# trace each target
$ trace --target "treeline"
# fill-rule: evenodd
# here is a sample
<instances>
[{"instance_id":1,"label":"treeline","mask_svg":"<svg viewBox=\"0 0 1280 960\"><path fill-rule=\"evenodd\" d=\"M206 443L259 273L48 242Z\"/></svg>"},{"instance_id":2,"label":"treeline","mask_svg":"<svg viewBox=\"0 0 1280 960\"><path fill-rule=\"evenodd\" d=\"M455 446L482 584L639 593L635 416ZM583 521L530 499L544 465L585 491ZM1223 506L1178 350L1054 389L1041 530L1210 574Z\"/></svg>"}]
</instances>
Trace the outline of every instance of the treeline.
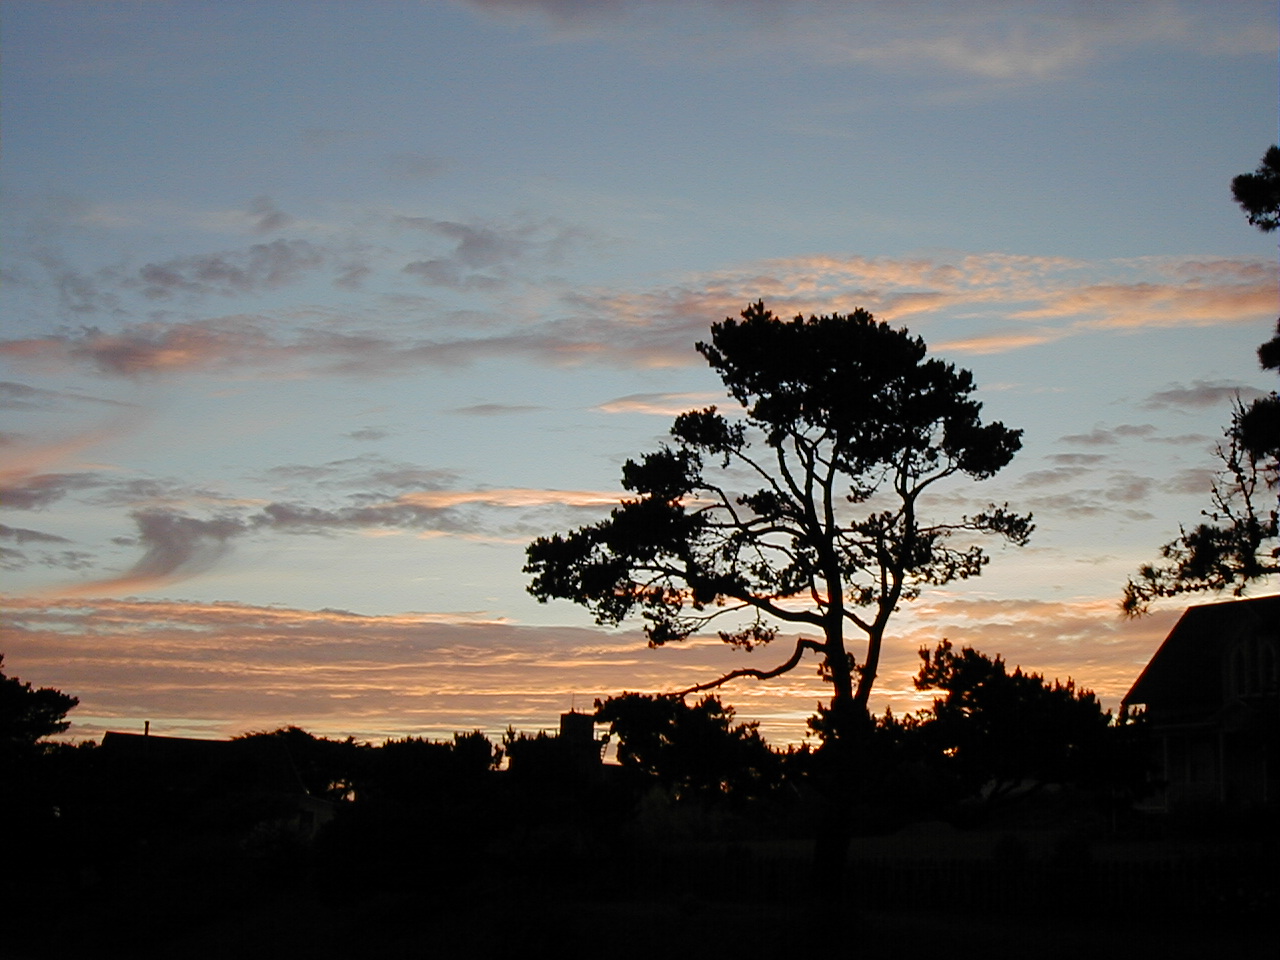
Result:
<instances>
[{"instance_id":1,"label":"treeline","mask_svg":"<svg viewBox=\"0 0 1280 960\"><path fill-rule=\"evenodd\" d=\"M779 751L715 695L685 698L626 693L600 701L579 737L509 732L496 743L477 731L438 741L409 737L376 744L317 736L294 726L245 734L230 741L183 741L135 736L75 746L28 741L5 754L3 808L8 840L4 898L11 907L10 939L21 957L71 956L96 951L141 957L176 950L187 956L302 955L318 951L409 948L463 949L497 936L518 947L584 919L564 916L565 904L625 904L692 897L727 906L737 902L733 877L698 877L699 850L714 843L757 883L762 904L803 893L816 828L838 795L854 801L842 812L862 835L889 833L908 822L944 819L965 828L1018 811L1047 810L1110 830L1148 782L1143 724L1106 713L1091 692L1008 667L1002 660L945 643L923 653L917 685L937 695L931 708L902 718L889 715L867 722L853 769L837 768L822 744L822 716L814 717L815 743ZM605 730L616 748L617 765L599 763ZM501 934L489 929L491 909L506 912ZM786 848L791 860L750 852Z\"/></svg>"}]
</instances>

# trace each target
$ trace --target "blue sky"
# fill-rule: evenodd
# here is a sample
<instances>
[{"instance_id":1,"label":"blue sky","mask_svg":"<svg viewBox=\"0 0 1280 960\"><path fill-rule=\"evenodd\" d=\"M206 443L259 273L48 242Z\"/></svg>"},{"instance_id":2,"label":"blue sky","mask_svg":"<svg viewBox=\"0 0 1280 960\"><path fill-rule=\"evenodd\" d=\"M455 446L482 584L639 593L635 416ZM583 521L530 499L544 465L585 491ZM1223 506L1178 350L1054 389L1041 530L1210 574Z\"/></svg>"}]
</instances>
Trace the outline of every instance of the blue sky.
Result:
<instances>
[{"instance_id":1,"label":"blue sky","mask_svg":"<svg viewBox=\"0 0 1280 960\"><path fill-rule=\"evenodd\" d=\"M538 605L524 594L523 548L531 538L597 519L617 495L620 463L658 445L674 413L724 399L693 345L713 323L761 297L780 314L868 310L925 338L934 352L974 371L988 416L1025 429L1023 453L994 481L950 493L941 510L994 499L1037 514L1030 547L997 554L983 578L924 597L901 615L876 704L911 709L915 649L945 637L1096 689L1114 706L1182 607L1173 602L1136 624L1116 619L1123 580L1203 507L1231 397L1274 387L1253 357L1278 315L1274 241L1248 226L1227 189L1276 140L1277 4L1268 2L592 2L7 2L3 9L3 336L0 352L6 670L80 695L75 736L136 726L212 736L294 722L320 733L369 737L550 726L561 709L625 689L670 690L742 663L711 640L650 652L634 630L602 632L570 604ZM809 666L780 683L726 688L725 696L776 740L797 739L823 689Z\"/></svg>"}]
</instances>

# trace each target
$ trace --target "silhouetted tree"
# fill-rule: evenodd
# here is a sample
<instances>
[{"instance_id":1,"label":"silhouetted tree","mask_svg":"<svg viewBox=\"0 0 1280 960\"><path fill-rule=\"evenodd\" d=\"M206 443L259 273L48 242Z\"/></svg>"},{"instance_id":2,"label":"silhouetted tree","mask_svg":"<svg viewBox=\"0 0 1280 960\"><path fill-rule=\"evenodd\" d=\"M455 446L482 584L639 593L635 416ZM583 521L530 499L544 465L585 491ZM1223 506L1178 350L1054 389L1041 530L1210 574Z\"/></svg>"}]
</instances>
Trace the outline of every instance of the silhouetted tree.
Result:
<instances>
[{"instance_id":1,"label":"silhouetted tree","mask_svg":"<svg viewBox=\"0 0 1280 960\"><path fill-rule=\"evenodd\" d=\"M639 771L671 789L677 799L762 796L774 790L781 782L781 759L760 736L757 722L733 724L734 709L710 694L689 705L683 697L626 693L596 702L598 722L609 723L611 735L617 739L617 758L622 766Z\"/></svg>"},{"instance_id":2,"label":"silhouetted tree","mask_svg":"<svg viewBox=\"0 0 1280 960\"><path fill-rule=\"evenodd\" d=\"M294 725L290 725L266 732L256 731L234 738L238 740L273 739L283 742L305 789L312 795L332 800L342 800L351 797L358 784L365 776L369 763L369 753L373 748L355 741L354 737L338 740L316 736Z\"/></svg>"},{"instance_id":3,"label":"silhouetted tree","mask_svg":"<svg viewBox=\"0 0 1280 960\"><path fill-rule=\"evenodd\" d=\"M0 760L31 753L42 738L66 731L70 724L64 716L79 703L78 698L52 688L33 688L31 683L22 681L16 677L8 677L3 672L3 654L0 654Z\"/></svg>"},{"instance_id":4,"label":"silhouetted tree","mask_svg":"<svg viewBox=\"0 0 1280 960\"><path fill-rule=\"evenodd\" d=\"M364 785L375 797L415 803L473 787L501 763L502 749L494 746L482 732L477 730L466 734L455 733L451 741L433 741L419 737L391 739L371 752Z\"/></svg>"},{"instance_id":5,"label":"silhouetted tree","mask_svg":"<svg viewBox=\"0 0 1280 960\"><path fill-rule=\"evenodd\" d=\"M1016 791L1030 794L1051 783L1136 791L1143 781L1145 765L1132 731L1113 722L1092 691L1077 687L1073 680L1047 682L1042 675L1015 668L1011 673L1001 656L989 657L967 646L958 651L945 639L933 650L921 649L922 665L914 681L917 689L942 691L931 707L912 717L907 734L925 744L937 759L951 769L967 796L980 794L991 804Z\"/></svg>"},{"instance_id":6,"label":"silhouetted tree","mask_svg":"<svg viewBox=\"0 0 1280 960\"><path fill-rule=\"evenodd\" d=\"M1181 527L1179 537L1160 548L1161 562L1141 566L1136 578L1130 578L1123 593L1122 608L1129 617L1145 613L1154 599L1187 593L1231 589L1238 597L1253 583L1280 573L1280 503L1274 493L1280 473L1280 396L1274 391L1245 407L1237 400L1230 425L1224 432L1227 442L1216 451L1222 465L1211 487L1212 507L1201 514L1208 520L1188 529ZM1231 182L1233 196L1247 214L1249 222L1264 232L1274 231L1280 223L1280 147L1271 146L1255 173L1239 175ZM1259 346L1258 357L1263 369L1280 371L1280 320L1275 337Z\"/></svg>"},{"instance_id":7,"label":"silhouetted tree","mask_svg":"<svg viewBox=\"0 0 1280 960\"><path fill-rule=\"evenodd\" d=\"M1233 197L1246 213L1250 224L1254 225L1264 232L1275 231L1280 224L1280 146L1272 145L1265 153L1261 163L1253 174L1242 174L1232 179L1231 188Z\"/></svg>"},{"instance_id":8,"label":"silhouetted tree","mask_svg":"<svg viewBox=\"0 0 1280 960\"><path fill-rule=\"evenodd\" d=\"M600 624L617 624L639 610L651 647L686 638L726 614L738 621L718 634L725 643L746 651L770 643L781 624L819 634L798 638L788 658L770 669L740 668L684 692L709 690L737 677L773 678L796 667L807 652L817 654L832 694L824 726L830 742L847 731L863 731L887 625L896 609L926 587L978 575L989 559L975 536L992 533L1021 546L1033 528L1030 519L998 506L948 521L935 518L928 495L952 476L985 479L1003 468L1020 448L1020 431L981 422L971 373L927 356L924 341L876 320L866 310L783 321L758 302L711 328L711 341L696 346L743 409L743 417L726 417L714 407L681 414L671 429L672 444L623 466L622 486L632 494L602 522L534 541L527 550L530 592L541 601L564 597L590 609ZM860 657L848 648L847 629L863 635Z\"/></svg>"}]
</instances>

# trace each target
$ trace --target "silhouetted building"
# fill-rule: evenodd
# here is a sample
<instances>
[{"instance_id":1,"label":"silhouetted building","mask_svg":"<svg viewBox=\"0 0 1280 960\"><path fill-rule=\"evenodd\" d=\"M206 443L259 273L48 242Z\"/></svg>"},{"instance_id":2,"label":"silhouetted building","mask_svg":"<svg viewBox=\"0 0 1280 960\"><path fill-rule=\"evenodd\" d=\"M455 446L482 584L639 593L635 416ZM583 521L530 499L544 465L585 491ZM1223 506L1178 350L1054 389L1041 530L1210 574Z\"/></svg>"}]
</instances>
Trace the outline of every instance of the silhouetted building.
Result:
<instances>
[{"instance_id":1,"label":"silhouetted building","mask_svg":"<svg viewBox=\"0 0 1280 960\"><path fill-rule=\"evenodd\" d=\"M220 814L233 809L240 830L274 829L308 840L336 814L333 802L312 796L303 785L287 746L278 739L261 737L236 740L205 740L108 731L104 734L100 749L105 772L127 787L130 794L163 817L195 818L204 823L228 820Z\"/></svg>"},{"instance_id":2,"label":"silhouetted building","mask_svg":"<svg viewBox=\"0 0 1280 960\"><path fill-rule=\"evenodd\" d=\"M523 737L508 745L509 770L518 777L554 781L567 785L582 784L596 780L600 776L606 739L595 737L595 715L571 711L561 715L559 734L554 737L540 732L535 738Z\"/></svg>"},{"instance_id":3,"label":"silhouetted building","mask_svg":"<svg viewBox=\"0 0 1280 960\"><path fill-rule=\"evenodd\" d=\"M1157 759L1165 786L1160 802L1165 810L1193 804L1216 803L1251 807L1280 800L1280 756L1277 724L1280 719L1280 595L1190 607L1186 610L1122 702L1131 706L1143 705L1159 752Z\"/></svg>"}]
</instances>

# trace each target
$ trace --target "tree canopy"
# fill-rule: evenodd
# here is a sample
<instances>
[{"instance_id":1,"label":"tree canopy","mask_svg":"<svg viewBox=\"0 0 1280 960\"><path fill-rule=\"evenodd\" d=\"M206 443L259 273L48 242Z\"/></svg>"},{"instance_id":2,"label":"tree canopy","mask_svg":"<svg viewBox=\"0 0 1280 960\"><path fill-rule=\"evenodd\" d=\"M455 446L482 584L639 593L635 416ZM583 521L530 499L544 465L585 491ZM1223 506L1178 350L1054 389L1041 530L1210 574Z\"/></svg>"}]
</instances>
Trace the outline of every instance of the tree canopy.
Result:
<instances>
[{"instance_id":1,"label":"tree canopy","mask_svg":"<svg viewBox=\"0 0 1280 960\"><path fill-rule=\"evenodd\" d=\"M1093 691L1077 687L1073 680L1047 682L1042 675L1015 667L1011 673L1001 656L990 657L966 646L958 651L945 639L933 650L920 650L922 664L914 682L917 689L940 691L931 708L914 717L914 734L949 761L967 791L987 790L990 801L1019 789L1034 789L1048 784L1108 782L1126 767L1111 762L1119 744L1110 713L1103 710ZM1141 777L1142 764L1130 763L1135 776Z\"/></svg>"},{"instance_id":2,"label":"tree canopy","mask_svg":"<svg viewBox=\"0 0 1280 960\"><path fill-rule=\"evenodd\" d=\"M540 600L569 599L588 608L600 624L616 625L639 612L651 647L684 639L715 624L724 643L747 650L770 644L782 624L801 633L787 659L769 669L741 668L684 692L707 690L739 677L773 678L797 666L807 652L815 654L832 689L831 716L865 718L887 624L901 603L917 598L922 589L978 575L990 559L976 538L989 533L1021 546L1032 531L1031 519L994 504L978 512L944 520L933 515L929 495L950 477L989 478L1007 465L1020 447L1021 431L982 421L971 373L929 356L922 339L878 321L867 311L782 320L758 302L711 328L711 339L696 346L742 410L728 415L713 407L680 414L670 430L671 443L623 466L621 482L630 495L601 522L533 541L526 554L531 593ZM863 635L857 656L846 643L846 629Z\"/></svg>"},{"instance_id":3,"label":"tree canopy","mask_svg":"<svg viewBox=\"0 0 1280 960\"><path fill-rule=\"evenodd\" d=\"M1248 222L1264 232L1275 231L1280 224L1280 146L1272 145L1265 153L1262 161L1254 173L1238 175L1231 183L1232 196L1247 214Z\"/></svg>"},{"instance_id":4,"label":"tree canopy","mask_svg":"<svg viewBox=\"0 0 1280 960\"><path fill-rule=\"evenodd\" d=\"M3 654L0 654L0 751L9 755L30 751L40 739L65 731L71 723L64 718L79 702L77 698L52 688L33 688L31 683L22 681L18 678L5 676L3 672Z\"/></svg>"},{"instance_id":5,"label":"tree canopy","mask_svg":"<svg viewBox=\"0 0 1280 960\"><path fill-rule=\"evenodd\" d=\"M616 736L618 762L660 782L678 797L755 796L773 789L781 780L781 758L769 748L761 736L756 722L734 724L734 710L712 695L705 695L690 705L681 697L626 693L597 702L596 722L609 723L611 735Z\"/></svg>"}]
</instances>

